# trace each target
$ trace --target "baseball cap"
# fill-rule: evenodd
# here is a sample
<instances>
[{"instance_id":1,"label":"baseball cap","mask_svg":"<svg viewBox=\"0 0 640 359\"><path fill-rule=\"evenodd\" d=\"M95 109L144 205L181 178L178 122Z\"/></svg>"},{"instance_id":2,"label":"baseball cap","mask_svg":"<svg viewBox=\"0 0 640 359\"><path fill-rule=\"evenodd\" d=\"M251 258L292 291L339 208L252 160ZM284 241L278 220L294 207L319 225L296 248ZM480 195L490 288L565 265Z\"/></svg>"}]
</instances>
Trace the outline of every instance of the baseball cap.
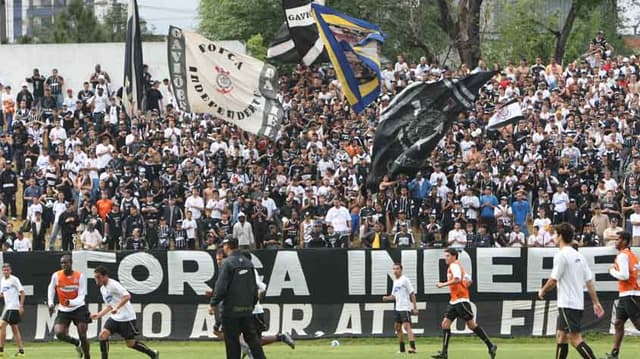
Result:
<instances>
[{"instance_id":1,"label":"baseball cap","mask_svg":"<svg viewBox=\"0 0 640 359\"><path fill-rule=\"evenodd\" d=\"M238 240L232 237L229 236L225 238L221 243L223 245L227 244L233 247L235 246L236 248L238 245Z\"/></svg>"},{"instance_id":2,"label":"baseball cap","mask_svg":"<svg viewBox=\"0 0 640 359\"><path fill-rule=\"evenodd\" d=\"M246 217L245 213L241 212L238 214L238 217Z\"/></svg>"}]
</instances>

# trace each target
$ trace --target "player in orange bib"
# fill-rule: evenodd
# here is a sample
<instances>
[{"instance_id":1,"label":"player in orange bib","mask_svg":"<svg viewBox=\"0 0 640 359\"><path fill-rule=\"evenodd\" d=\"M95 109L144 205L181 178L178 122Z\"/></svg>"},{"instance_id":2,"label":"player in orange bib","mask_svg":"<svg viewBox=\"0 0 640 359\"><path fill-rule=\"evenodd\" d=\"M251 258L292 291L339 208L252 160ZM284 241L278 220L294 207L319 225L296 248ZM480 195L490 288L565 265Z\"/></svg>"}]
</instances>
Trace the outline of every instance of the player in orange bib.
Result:
<instances>
[{"instance_id":1,"label":"player in orange bib","mask_svg":"<svg viewBox=\"0 0 640 359\"><path fill-rule=\"evenodd\" d=\"M437 283L437 288L449 287L450 291L450 301L448 307L441 325L443 332L443 341L442 350L431 358L438 359L448 359L448 346L451 335L451 325L453 320L460 318L466 322L467 327L473 331L486 345L488 349L490 357L495 358L497 350L497 345L493 344L483 329L475 322L470 303L469 288L471 284L471 278L465 274L464 268L460 263L458 259L459 254L457 250L453 248L449 248L445 250L445 260L448 266L447 275L447 282L441 282Z\"/></svg>"},{"instance_id":2,"label":"player in orange bib","mask_svg":"<svg viewBox=\"0 0 640 359\"><path fill-rule=\"evenodd\" d=\"M62 269L52 274L51 281L48 288L48 303L50 315L54 313L54 298L57 294L58 302L58 313L55 320L54 331L57 339L75 346L79 358L90 359L89 343L87 339L87 332L88 324L91 323L90 313L85 302L85 297L87 293L87 281L85 276L81 272L73 271L72 266L72 259L70 255L63 255L60 261ZM79 335L79 340L69 336L68 331L71 321L76 325Z\"/></svg>"},{"instance_id":3,"label":"player in orange bib","mask_svg":"<svg viewBox=\"0 0 640 359\"><path fill-rule=\"evenodd\" d=\"M615 336L613 348L611 353L607 355L607 359L618 359L620 348L624 335L625 328L624 327L627 320L631 320L636 329L640 330L640 286L638 282L638 270L639 262L637 257L629 247L632 239L631 235L626 232L619 232L616 246L618 253L614 263L609 270L609 274L618 280L619 297L616 309L616 316L614 324L615 328Z\"/></svg>"}]
</instances>

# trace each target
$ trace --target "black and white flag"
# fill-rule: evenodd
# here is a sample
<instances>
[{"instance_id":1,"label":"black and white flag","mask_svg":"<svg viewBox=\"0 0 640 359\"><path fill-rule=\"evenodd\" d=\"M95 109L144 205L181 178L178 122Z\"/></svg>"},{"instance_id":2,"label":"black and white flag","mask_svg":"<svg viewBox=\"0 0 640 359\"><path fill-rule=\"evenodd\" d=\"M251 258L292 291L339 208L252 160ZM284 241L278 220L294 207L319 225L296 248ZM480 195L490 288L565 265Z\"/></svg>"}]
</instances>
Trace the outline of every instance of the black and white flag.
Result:
<instances>
[{"instance_id":1,"label":"black and white flag","mask_svg":"<svg viewBox=\"0 0 640 359\"><path fill-rule=\"evenodd\" d=\"M267 58L287 63L303 63L308 66L318 62L330 62L329 58L325 50L323 41L321 40L311 12L311 3L313 2L324 5L325 0L283 0L283 4L286 20L286 26L280 28L268 50Z\"/></svg>"},{"instance_id":2,"label":"black and white flag","mask_svg":"<svg viewBox=\"0 0 640 359\"><path fill-rule=\"evenodd\" d=\"M128 16L126 28L124 69L124 76L122 100L125 110L130 117L137 111L142 109L143 91L144 87L143 78L143 66L142 45L137 0L130 0L128 8Z\"/></svg>"},{"instance_id":3,"label":"black and white flag","mask_svg":"<svg viewBox=\"0 0 640 359\"><path fill-rule=\"evenodd\" d=\"M274 138L278 133L284 113L281 105L276 98L278 87L278 75L274 67L259 60L223 47L218 43L211 41L196 33L184 31L172 25L169 30L168 43L168 59L171 82L179 108L185 112L202 113L209 113L232 124L245 131L261 136Z\"/></svg>"},{"instance_id":4,"label":"black and white flag","mask_svg":"<svg viewBox=\"0 0 640 359\"><path fill-rule=\"evenodd\" d=\"M426 83L418 82L409 86L394 98L387 108L382 112L380 121L377 127L373 147L372 161L367 183L368 189L375 193L383 176L388 175L393 178L400 173L412 176L422 168L433 150L444 136L460 112L472 108L480 88L493 77L494 72L480 72L458 80L451 80L447 79L434 83Z\"/></svg>"},{"instance_id":5,"label":"black and white flag","mask_svg":"<svg viewBox=\"0 0 640 359\"><path fill-rule=\"evenodd\" d=\"M514 124L520 120L524 118L522 110L520 103L516 99L506 103L497 108L493 116L491 117L487 126L488 129L496 129L510 124Z\"/></svg>"}]
</instances>

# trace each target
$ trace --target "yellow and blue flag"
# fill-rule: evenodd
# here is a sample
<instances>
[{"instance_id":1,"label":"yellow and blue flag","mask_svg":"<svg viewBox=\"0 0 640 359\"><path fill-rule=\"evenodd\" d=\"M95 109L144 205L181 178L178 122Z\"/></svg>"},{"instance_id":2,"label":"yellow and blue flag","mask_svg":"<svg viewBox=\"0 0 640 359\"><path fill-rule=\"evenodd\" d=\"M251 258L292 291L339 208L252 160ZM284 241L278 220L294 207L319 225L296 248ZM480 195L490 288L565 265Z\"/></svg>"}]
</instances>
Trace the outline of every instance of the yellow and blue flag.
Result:
<instances>
[{"instance_id":1,"label":"yellow and blue flag","mask_svg":"<svg viewBox=\"0 0 640 359\"><path fill-rule=\"evenodd\" d=\"M374 24L339 13L327 7L314 3L312 3L312 13L320 36L331 61L335 69L336 74L348 101L355 112L361 112L380 95L381 83L380 48L385 36L380 28Z\"/></svg>"}]
</instances>

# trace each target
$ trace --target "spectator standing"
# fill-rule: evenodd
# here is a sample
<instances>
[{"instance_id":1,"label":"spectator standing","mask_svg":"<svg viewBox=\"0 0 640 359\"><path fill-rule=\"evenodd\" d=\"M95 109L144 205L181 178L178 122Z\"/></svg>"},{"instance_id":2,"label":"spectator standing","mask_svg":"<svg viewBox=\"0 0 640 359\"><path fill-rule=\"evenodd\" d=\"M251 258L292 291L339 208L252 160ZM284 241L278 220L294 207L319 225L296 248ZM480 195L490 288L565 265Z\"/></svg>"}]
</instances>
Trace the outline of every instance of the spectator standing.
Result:
<instances>
[{"instance_id":1,"label":"spectator standing","mask_svg":"<svg viewBox=\"0 0 640 359\"><path fill-rule=\"evenodd\" d=\"M246 219L246 215L243 211L238 214L238 221L233 227L233 239L237 240L241 249L247 249L254 248L255 242L252 227L250 223ZM295 240L297 241L297 237Z\"/></svg>"},{"instance_id":2,"label":"spectator standing","mask_svg":"<svg viewBox=\"0 0 640 359\"><path fill-rule=\"evenodd\" d=\"M490 231L494 229L496 225L495 210L499 203L495 195L493 195L493 191L491 187L485 187L483 195L479 198L481 211L480 216L480 223L486 226Z\"/></svg>"}]
</instances>

